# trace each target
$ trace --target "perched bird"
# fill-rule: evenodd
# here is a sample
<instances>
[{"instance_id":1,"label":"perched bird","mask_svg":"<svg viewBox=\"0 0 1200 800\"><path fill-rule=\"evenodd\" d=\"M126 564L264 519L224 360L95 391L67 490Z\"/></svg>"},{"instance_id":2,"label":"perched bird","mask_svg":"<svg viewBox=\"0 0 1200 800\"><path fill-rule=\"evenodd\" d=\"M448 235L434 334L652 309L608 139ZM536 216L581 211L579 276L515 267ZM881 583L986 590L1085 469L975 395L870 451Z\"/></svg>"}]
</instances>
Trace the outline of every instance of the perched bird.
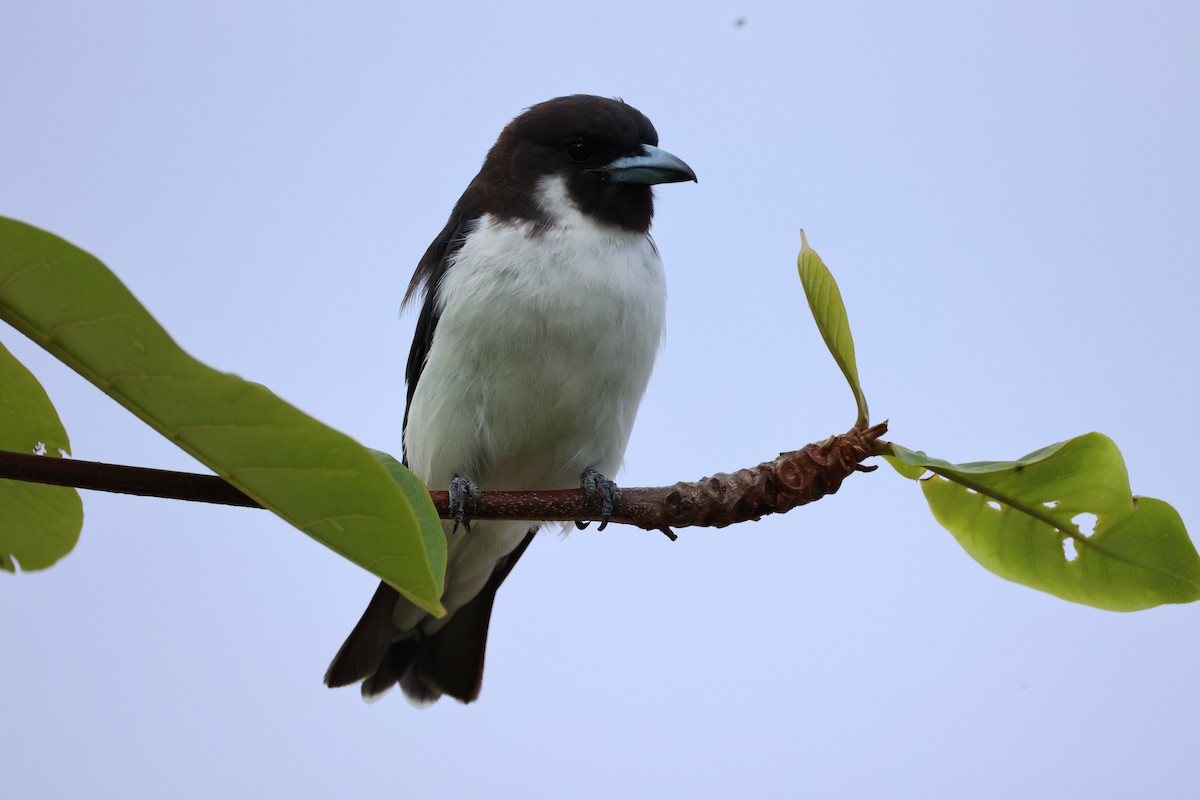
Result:
<instances>
[{"instance_id":1,"label":"perched bird","mask_svg":"<svg viewBox=\"0 0 1200 800\"><path fill-rule=\"evenodd\" d=\"M398 682L412 703L425 706L445 694L469 703L480 693L487 632L495 594L536 533L537 522L483 521L458 525L481 491L582 488L602 496L606 515L619 500L619 490L609 479L620 465L665 327L665 281L660 257L649 235L653 210L652 184L696 180L690 166L658 146L657 132L646 116L620 100L575 94L531 106L505 128L416 269L404 301L423 298L408 362L404 441L406 463L428 486L449 488L456 520L445 522L449 550L441 619L432 617L382 583L325 674L331 688L362 681L362 696L371 700Z\"/></svg>"}]
</instances>

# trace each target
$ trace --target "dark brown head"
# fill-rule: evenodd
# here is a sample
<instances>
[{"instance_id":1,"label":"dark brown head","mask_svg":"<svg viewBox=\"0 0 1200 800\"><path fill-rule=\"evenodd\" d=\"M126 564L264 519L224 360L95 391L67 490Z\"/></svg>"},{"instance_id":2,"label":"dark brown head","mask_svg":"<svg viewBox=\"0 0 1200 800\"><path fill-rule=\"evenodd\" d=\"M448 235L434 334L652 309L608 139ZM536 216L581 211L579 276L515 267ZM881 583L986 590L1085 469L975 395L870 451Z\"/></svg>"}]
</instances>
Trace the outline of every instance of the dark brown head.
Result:
<instances>
[{"instance_id":1,"label":"dark brown head","mask_svg":"<svg viewBox=\"0 0 1200 800\"><path fill-rule=\"evenodd\" d=\"M561 178L568 197L578 211L602 223L634 232L648 232L653 212L652 184L696 180L694 172L681 160L658 147L657 131L645 115L620 100L575 94L535 105L513 120L503 131L467 192L477 209L501 217L549 222L543 201L548 179Z\"/></svg>"}]
</instances>

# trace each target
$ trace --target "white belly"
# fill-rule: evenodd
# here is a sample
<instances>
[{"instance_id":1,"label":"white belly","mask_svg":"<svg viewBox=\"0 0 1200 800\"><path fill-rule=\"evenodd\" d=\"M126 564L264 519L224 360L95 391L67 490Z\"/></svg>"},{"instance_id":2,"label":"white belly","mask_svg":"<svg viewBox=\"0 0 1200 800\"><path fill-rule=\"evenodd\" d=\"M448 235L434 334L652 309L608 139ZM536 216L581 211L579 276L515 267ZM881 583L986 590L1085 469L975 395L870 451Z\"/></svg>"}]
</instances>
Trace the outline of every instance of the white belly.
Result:
<instances>
[{"instance_id":1,"label":"white belly","mask_svg":"<svg viewBox=\"0 0 1200 800\"><path fill-rule=\"evenodd\" d=\"M437 288L441 317L410 407L405 439L409 467L432 488L445 488L456 474L476 481L483 490L577 488L581 473L590 466L611 479L619 468L662 336L665 313L665 282L659 257L649 237L595 226L578 214L529 238L526 225L516 227L483 217ZM480 522L449 537L450 555L444 604L452 611L482 589L497 560L512 551L532 525L524 522Z\"/></svg>"}]
</instances>

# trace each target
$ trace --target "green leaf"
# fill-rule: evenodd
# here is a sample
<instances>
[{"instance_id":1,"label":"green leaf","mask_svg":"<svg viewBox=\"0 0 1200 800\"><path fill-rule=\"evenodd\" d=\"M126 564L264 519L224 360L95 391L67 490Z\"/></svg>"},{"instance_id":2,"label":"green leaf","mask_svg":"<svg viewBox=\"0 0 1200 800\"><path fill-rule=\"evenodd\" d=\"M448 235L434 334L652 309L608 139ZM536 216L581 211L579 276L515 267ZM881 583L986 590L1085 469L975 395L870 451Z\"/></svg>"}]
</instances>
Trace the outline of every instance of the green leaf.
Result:
<instances>
[{"instance_id":1,"label":"green leaf","mask_svg":"<svg viewBox=\"0 0 1200 800\"><path fill-rule=\"evenodd\" d=\"M861 387L856 362L854 345L849 325L848 316L836 281L817 253L809 247L805 234L801 231L802 248L798 260L799 274L811 311L826 345L848 382L855 398L858 416L855 428L865 428L869 421L869 413L866 399Z\"/></svg>"},{"instance_id":2,"label":"green leaf","mask_svg":"<svg viewBox=\"0 0 1200 800\"><path fill-rule=\"evenodd\" d=\"M386 580L411 601L432 613L440 614L441 574L434 575L433 564L444 564L445 540L422 536L419 519L403 490L365 447L297 410L261 386L212 369L186 354L110 271L93 256L48 233L19 222L0 218L0 316L229 482L312 537Z\"/></svg>"},{"instance_id":3,"label":"green leaf","mask_svg":"<svg viewBox=\"0 0 1200 800\"><path fill-rule=\"evenodd\" d=\"M384 452L368 448L402 490L412 507L413 511L417 518L433 574L438 581L437 588L439 598L444 589L443 582L448 556L443 524L433 503L426 485L413 473L391 455Z\"/></svg>"},{"instance_id":4,"label":"green leaf","mask_svg":"<svg viewBox=\"0 0 1200 800\"><path fill-rule=\"evenodd\" d=\"M905 463L895 456L885 454L882 458L902 476L911 480L918 480L927 472L926 468L922 466ZM905 451L910 453L913 451Z\"/></svg>"},{"instance_id":5,"label":"green leaf","mask_svg":"<svg viewBox=\"0 0 1200 800\"><path fill-rule=\"evenodd\" d=\"M926 468L935 475L920 482L934 516L975 560L997 575L1071 601L1110 610L1133 611L1167 603L1185 603L1200 600L1200 558L1177 512L1166 502L1132 495L1125 465L1116 444L1100 433L1090 433L1037 451L1015 461L951 464L892 444L895 458L904 465Z\"/></svg>"},{"instance_id":6,"label":"green leaf","mask_svg":"<svg viewBox=\"0 0 1200 800\"><path fill-rule=\"evenodd\" d=\"M14 573L17 563L25 572L47 568L71 551L77 543L83 522L82 504L77 491L71 488L0 479L0 568ZM39 452L48 458L60 458L60 452L70 453L68 435L42 384L0 343L0 449L28 453Z\"/></svg>"}]
</instances>

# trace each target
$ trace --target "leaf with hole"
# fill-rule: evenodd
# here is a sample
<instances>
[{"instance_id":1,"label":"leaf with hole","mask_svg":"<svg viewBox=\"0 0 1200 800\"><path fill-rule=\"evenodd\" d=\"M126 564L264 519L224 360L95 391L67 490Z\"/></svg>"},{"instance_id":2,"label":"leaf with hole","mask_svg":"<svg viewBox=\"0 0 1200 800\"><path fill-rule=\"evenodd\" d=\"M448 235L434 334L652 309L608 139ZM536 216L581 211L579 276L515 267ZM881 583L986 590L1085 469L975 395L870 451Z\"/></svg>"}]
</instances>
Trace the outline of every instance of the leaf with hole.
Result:
<instances>
[{"instance_id":1,"label":"leaf with hole","mask_svg":"<svg viewBox=\"0 0 1200 800\"><path fill-rule=\"evenodd\" d=\"M369 451L348 437L316 421L257 384L209 368L183 351L116 277L98 259L45 231L0 217L0 316L233 485L307 534L384 579L420 607L439 615L442 588L445 540L439 523L436 535L423 536L413 500Z\"/></svg>"},{"instance_id":2,"label":"leaf with hole","mask_svg":"<svg viewBox=\"0 0 1200 800\"><path fill-rule=\"evenodd\" d=\"M1100 433L1090 433L1037 451L1015 461L954 464L894 445L892 456L912 474L917 467L933 474L919 482L935 517L976 561L997 575L1071 601L1117 611L1139 610L1167 603L1185 603L1200 600L1200 558L1177 512L1166 502L1132 495L1123 458L1113 441Z\"/></svg>"},{"instance_id":3,"label":"leaf with hole","mask_svg":"<svg viewBox=\"0 0 1200 800\"><path fill-rule=\"evenodd\" d=\"M26 571L43 569L52 565L72 550L77 543L83 522L82 504L76 489L10 480L0 480L0 569L13 572L17 566ZM45 390L30 371L0 343L0 441L0 449L26 453L39 452L46 458L57 458L62 453L71 453L66 431Z\"/></svg>"}]
</instances>

